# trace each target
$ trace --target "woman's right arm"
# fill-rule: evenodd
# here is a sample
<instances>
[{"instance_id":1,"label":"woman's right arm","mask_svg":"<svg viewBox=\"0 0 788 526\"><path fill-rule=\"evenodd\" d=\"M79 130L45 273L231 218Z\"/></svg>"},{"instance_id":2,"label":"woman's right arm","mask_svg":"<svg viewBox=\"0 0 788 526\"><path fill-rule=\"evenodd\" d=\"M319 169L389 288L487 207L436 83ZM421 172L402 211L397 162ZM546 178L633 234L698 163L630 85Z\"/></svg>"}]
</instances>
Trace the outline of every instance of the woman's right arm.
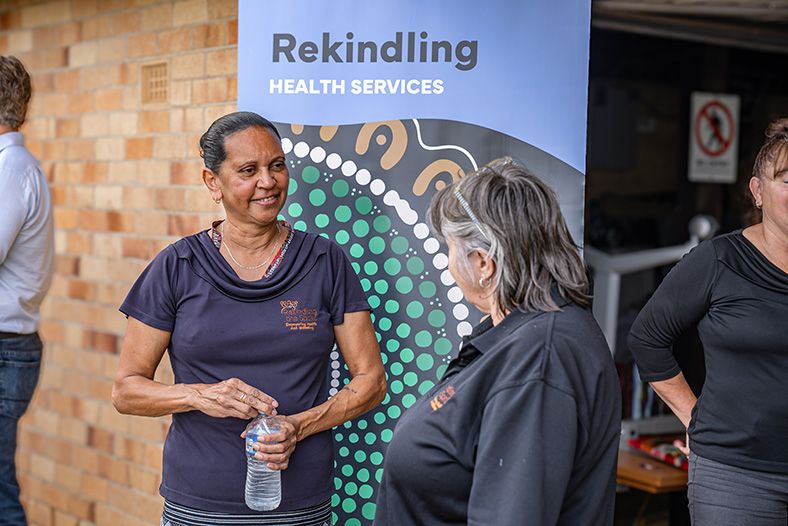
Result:
<instances>
[{"instance_id":1,"label":"woman's right arm","mask_svg":"<svg viewBox=\"0 0 788 526\"><path fill-rule=\"evenodd\" d=\"M215 417L254 418L260 411L275 415L276 402L273 398L236 378L212 384L182 384L168 385L154 380L154 374L169 344L171 333L147 325L129 316L118 368L112 391L112 403L120 413L144 416L156 416L198 410Z\"/></svg>"},{"instance_id":2,"label":"woman's right arm","mask_svg":"<svg viewBox=\"0 0 788 526\"><path fill-rule=\"evenodd\" d=\"M695 405L696 398L686 381L673 354L673 345L682 333L699 322L708 311L711 295L717 272L716 252L711 241L707 241L695 248L680 261L668 274L639 314L633 325L628 338L628 345L637 363L642 380L648 382L654 390L666 403L686 427L690 424L691 412Z\"/></svg>"}]
</instances>

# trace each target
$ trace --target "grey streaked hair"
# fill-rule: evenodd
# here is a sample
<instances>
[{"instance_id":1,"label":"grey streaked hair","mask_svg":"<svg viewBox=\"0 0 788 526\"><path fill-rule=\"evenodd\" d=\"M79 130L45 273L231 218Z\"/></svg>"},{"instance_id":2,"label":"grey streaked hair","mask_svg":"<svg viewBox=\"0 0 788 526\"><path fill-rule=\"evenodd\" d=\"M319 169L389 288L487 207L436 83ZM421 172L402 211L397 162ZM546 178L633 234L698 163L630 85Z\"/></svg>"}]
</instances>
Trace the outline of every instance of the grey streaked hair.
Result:
<instances>
[{"instance_id":1,"label":"grey streaked hair","mask_svg":"<svg viewBox=\"0 0 788 526\"><path fill-rule=\"evenodd\" d=\"M17 129L25 122L29 100L31 96L31 83L29 74L20 60L12 56L0 56L0 123L13 129Z\"/></svg>"},{"instance_id":2,"label":"grey streaked hair","mask_svg":"<svg viewBox=\"0 0 788 526\"><path fill-rule=\"evenodd\" d=\"M452 240L458 253L457 261L466 278L473 279L467 255L477 250L485 252L496 264L496 272L491 283L495 306L502 313L519 309L523 311L553 311L560 310L551 292L554 285L561 296L585 307L590 306L588 281L582 260L567 228L556 197L551 188L526 168L507 157L492 162L437 192L431 200L428 215L431 229L436 238L443 242L448 238ZM470 216L456 195L456 191L460 192L475 217Z\"/></svg>"}]
</instances>

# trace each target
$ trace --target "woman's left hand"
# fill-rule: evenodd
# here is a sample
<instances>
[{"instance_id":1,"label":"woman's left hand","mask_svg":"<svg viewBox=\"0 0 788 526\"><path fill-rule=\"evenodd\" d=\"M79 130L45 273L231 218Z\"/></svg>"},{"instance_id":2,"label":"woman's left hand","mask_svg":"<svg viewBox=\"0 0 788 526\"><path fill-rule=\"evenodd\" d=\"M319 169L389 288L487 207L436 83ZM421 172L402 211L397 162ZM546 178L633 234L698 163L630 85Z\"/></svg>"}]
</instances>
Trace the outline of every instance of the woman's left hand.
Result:
<instances>
[{"instance_id":1,"label":"woman's left hand","mask_svg":"<svg viewBox=\"0 0 788 526\"><path fill-rule=\"evenodd\" d=\"M300 431L300 424L296 418L279 414L276 417L280 425L280 430L274 433L258 436L258 442L252 447L258 452L254 455L256 459L267 462L270 469L283 470L288 467L290 457L294 451L297 443ZM246 437L246 429L241 435L242 439Z\"/></svg>"}]
</instances>

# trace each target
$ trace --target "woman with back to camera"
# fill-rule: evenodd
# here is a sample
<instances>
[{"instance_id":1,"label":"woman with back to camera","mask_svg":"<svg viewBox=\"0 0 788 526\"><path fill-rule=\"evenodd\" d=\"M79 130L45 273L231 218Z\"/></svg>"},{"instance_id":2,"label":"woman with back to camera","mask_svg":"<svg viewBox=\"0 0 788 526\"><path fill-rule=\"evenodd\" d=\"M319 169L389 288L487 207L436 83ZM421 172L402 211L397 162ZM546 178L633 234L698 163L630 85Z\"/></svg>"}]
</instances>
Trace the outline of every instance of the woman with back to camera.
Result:
<instances>
[{"instance_id":1,"label":"woman with back to camera","mask_svg":"<svg viewBox=\"0 0 788 526\"><path fill-rule=\"evenodd\" d=\"M436 193L430 205L430 220L435 236L448 244L449 269L466 299L489 316L463 339L461 349L438 384L401 417L387 451L375 520L376 526L439 525L612 525L621 410L619 385L609 348L589 309L588 285L583 263L569 233L552 190L525 168L504 160L486 166Z\"/></svg>"},{"instance_id":2,"label":"woman with back to camera","mask_svg":"<svg viewBox=\"0 0 788 526\"><path fill-rule=\"evenodd\" d=\"M331 522L330 495L334 453L330 429L376 406L385 395L385 376L366 298L354 271L337 245L319 236L297 231L277 218L287 196L289 176L279 134L271 122L251 112L237 112L217 119L199 140L204 161L203 180L215 202L222 203L227 217L208 229L182 239L162 251L138 278L120 309L129 319L112 396L115 407L122 413L147 416L174 415L164 448L161 493L165 500L162 526L193 526L206 524L327 526ZM282 472L282 503L273 512L254 512L244 505L246 462L241 432L257 413L278 414L282 431L258 439L256 457ZM327 362L336 341L353 379L327 401ZM176 384L167 386L154 380L154 372L168 349Z\"/></svg>"},{"instance_id":3,"label":"woman with back to camera","mask_svg":"<svg viewBox=\"0 0 788 526\"><path fill-rule=\"evenodd\" d=\"M788 136L788 119L773 121L755 161L749 187L755 208L762 213L761 222L702 243L685 256L669 273L639 315L630 332L629 342L642 376L688 428L685 451L690 457L688 496L693 525L785 526L788 521ZM695 398L673 356L672 345L683 331L696 325L703 345L707 376L699 400Z\"/></svg>"}]
</instances>

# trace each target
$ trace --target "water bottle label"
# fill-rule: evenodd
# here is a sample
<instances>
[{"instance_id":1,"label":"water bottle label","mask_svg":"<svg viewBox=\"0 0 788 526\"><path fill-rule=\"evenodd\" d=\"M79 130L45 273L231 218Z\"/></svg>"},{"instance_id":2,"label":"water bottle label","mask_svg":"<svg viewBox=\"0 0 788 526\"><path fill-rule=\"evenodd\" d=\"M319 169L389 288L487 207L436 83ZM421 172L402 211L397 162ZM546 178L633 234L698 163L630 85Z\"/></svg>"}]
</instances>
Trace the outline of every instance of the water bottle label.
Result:
<instances>
[{"instance_id":1,"label":"water bottle label","mask_svg":"<svg viewBox=\"0 0 788 526\"><path fill-rule=\"evenodd\" d=\"M252 456L257 452L253 448L253 444L257 441L258 435L247 434L245 441L245 451L248 456Z\"/></svg>"}]
</instances>

